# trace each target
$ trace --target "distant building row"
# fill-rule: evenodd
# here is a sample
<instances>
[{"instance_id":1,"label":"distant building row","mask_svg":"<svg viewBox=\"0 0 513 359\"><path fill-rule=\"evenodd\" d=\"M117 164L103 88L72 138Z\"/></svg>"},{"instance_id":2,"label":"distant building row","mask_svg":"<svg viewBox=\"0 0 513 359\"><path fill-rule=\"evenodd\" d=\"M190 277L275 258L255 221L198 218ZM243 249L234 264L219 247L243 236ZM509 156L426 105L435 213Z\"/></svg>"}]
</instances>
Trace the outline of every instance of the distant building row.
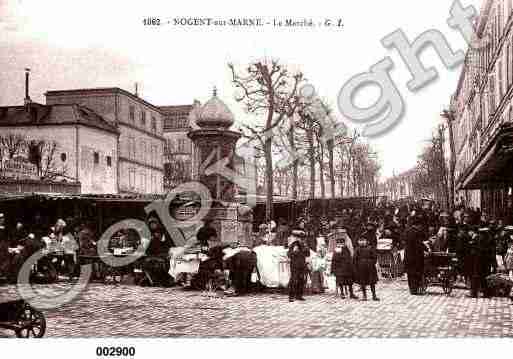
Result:
<instances>
[{"instance_id":1,"label":"distant building row","mask_svg":"<svg viewBox=\"0 0 513 359\"><path fill-rule=\"evenodd\" d=\"M452 124L456 161L455 176L456 180L457 200L471 207L479 208L489 215L498 218L511 216L511 207L513 180L513 107L511 101L513 94L513 0L485 0L476 26L476 32L480 40L488 38L488 47L469 47L457 89L451 101ZM449 131L445 131L445 153L450 154L450 138Z\"/></svg>"},{"instance_id":2,"label":"distant building row","mask_svg":"<svg viewBox=\"0 0 513 359\"><path fill-rule=\"evenodd\" d=\"M25 158L28 164L37 167L38 177L54 182L79 183L80 193L159 193L191 178L193 149L187 133L190 129L189 114L194 105L157 107L134 94L118 88L103 88L47 91L45 104L32 102L28 94L28 72L25 105L0 107L0 192L2 183L12 182L12 162ZM16 147L14 141L21 141L25 144ZM33 179L24 177L22 173L16 180Z\"/></svg>"}]
</instances>

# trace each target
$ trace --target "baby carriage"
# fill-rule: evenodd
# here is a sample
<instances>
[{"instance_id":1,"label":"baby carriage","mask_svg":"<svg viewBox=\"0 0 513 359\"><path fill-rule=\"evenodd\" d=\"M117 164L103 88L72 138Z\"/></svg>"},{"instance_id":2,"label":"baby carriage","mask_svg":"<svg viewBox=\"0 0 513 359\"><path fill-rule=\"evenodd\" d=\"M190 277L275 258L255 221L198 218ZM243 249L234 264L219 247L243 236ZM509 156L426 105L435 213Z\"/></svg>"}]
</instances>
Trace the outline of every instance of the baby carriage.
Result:
<instances>
[{"instance_id":1,"label":"baby carriage","mask_svg":"<svg viewBox=\"0 0 513 359\"><path fill-rule=\"evenodd\" d=\"M382 276L387 279L394 279L399 277L400 273L400 257L398 251L394 248L393 243L393 239L389 238L381 238L377 240L377 246L378 264L381 271Z\"/></svg>"},{"instance_id":2,"label":"baby carriage","mask_svg":"<svg viewBox=\"0 0 513 359\"><path fill-rule=\"evenodd\" d=\"M456 271L455 271L457 260L455 253L441 252L428 252L424 258L424 274L422 283L419 289L422 294L425 293L429 285L438 285L442 287L443 291L446 295L450 295L452 291L456 277Z\"/></svg>"},{"instance_id":3,"label":"baby carriage","mask_svg":"<svg viewBox=\"0 0 513 359\"><path fill-rule=\"evenodd\" d=\"M0 303L0 328L14 331L17 338L30 338L28 337L40 338L44 336L46 329L46 321L43 313L30 306L28 303L21 299L9 301Z\"/></svg>"}]
</instances>

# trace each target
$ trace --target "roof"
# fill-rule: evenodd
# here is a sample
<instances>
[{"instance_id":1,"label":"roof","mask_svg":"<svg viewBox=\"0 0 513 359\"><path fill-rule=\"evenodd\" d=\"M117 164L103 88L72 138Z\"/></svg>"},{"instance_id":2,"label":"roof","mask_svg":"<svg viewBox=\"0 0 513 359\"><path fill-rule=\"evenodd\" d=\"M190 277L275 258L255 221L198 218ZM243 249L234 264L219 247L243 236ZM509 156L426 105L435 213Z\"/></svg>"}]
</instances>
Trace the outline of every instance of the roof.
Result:
<instances>
[{"instance_id":1,"label":"roof","mask_svg":"<svg viewBox=\"0 0 513 359\"><path fill-rule=\"evenodd\" d=\"M116 87L100 87L98 88L86 88L78 89L56 90L51 90L46 92L44 96L50 96L73 95L85 94L98 93L107 93L122 94L142 103L148 106L161 113L161 109L140 97L130 92L120 88Z\"/></svg>"},{"instance_id":2,"label":"roof","mask_svg":"<svg viewBox=\"0 0 513 359\"><path fill-rule=\"evenodd\" d=\"M209 101L208 101L202 106L197 115L196 124L201 127L214 127L229 128L234 122L234 115L228 107L223 101L218 98L215 91L214 94Z\"/></svg>"},{"instance_id":3,"label":"roof","mask_svg":"<svg viewBox=\"0 0 513 359\"><path fill-rule=\"evenodd\" d=\"M35 192L28 193L0 193L0 202L14 200L25 200L31 198L36 198L50 200L77 199L75 200L90 200L98 202L151 202L157 200L161 200L165 199L165 195L151 194L139 194L135 195L115 194L75 194L57 193Z\"/></svg>"},{"instance_id":4,"label":"roof","mask_svg":"<svg viewBox=\"0 0 513 359\"><path fill-rule=\"evenodd\" d=\"M179 113L187 113L187 114L192 110L193 106L192 104L190 105L184 105L164 106L159 106L159 108L162 114L167 115Z\"/></svg>"},{"instance_id":5,"label":"roof","mask_svg":"<svg viewBox=\"0 0 513 359\"><path fill-rule=\"evenodd\" d=\"M73 104L64 104L44 105L36 103L31 103L28 107L24 106L18 106L0 107L0 127L13 126L37 126L60 125L75 125L77 124L98 129L116 134L119 134L118 129L92 110L84 106Z\"/></svg>"}]
</instances>

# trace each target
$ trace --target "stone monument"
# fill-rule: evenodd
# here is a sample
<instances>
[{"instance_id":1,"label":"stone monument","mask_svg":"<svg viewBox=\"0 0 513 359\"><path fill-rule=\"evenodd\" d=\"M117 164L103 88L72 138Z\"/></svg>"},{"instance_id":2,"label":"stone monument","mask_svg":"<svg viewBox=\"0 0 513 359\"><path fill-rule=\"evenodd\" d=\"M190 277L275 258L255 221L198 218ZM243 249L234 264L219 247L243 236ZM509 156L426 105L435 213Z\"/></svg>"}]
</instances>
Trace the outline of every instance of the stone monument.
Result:
<instances>
[{"instance_id":1,"label":"stone monument","mask_svg":"<svg viewBox=\"0 0 513 359\"><path fill-rule=\"evenodd\" d=\"M233 178L228 178L211 168L225 168L231 173L235 173L234 161L236 156L235 152L236 144L242 135L238 132L229 129L234 123L234 115L225 103L218 98L216 89L214 88L213 97L202 106L197 105L191 112L190 121L195 123L194 129L187 134L193 143L194 150L193 165L193 179L203 184L209 189L212 199L211 208L206 219L211 219L221 241L226 242L240 241L242 245L250 245L252 230L252 212L250 208L235 201L238 188Z\"/></svg>"}]
</instances>

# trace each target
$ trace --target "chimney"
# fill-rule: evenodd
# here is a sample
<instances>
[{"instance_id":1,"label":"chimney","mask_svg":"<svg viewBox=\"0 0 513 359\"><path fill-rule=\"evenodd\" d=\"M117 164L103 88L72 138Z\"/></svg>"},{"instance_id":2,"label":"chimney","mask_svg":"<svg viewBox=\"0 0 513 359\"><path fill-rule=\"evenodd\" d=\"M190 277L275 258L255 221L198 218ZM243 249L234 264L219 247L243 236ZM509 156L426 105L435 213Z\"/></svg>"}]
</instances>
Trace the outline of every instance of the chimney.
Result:
<instances>
[{"instance_id":1,"label":"chimney","mask_svg":"<svg viewBox=\"0 0 513 359\"><path fill-rule=\"evenodd\" d=\"M29 94L29 76L30 70L29 68L25 68L25 95L24 104L27 105L32 102L31 101Z\"/></svg>"},{"instance_id":2,"label":"chimney","mask_svg":"<svg viewBox=\"0 0 513 359\"><path fill-rule=\"evenodd\" d=\"M139 97L138 90L138 84L139 83L135 82L135 94L133 94L137 97Z\"/></svg>"}]
</instances>

